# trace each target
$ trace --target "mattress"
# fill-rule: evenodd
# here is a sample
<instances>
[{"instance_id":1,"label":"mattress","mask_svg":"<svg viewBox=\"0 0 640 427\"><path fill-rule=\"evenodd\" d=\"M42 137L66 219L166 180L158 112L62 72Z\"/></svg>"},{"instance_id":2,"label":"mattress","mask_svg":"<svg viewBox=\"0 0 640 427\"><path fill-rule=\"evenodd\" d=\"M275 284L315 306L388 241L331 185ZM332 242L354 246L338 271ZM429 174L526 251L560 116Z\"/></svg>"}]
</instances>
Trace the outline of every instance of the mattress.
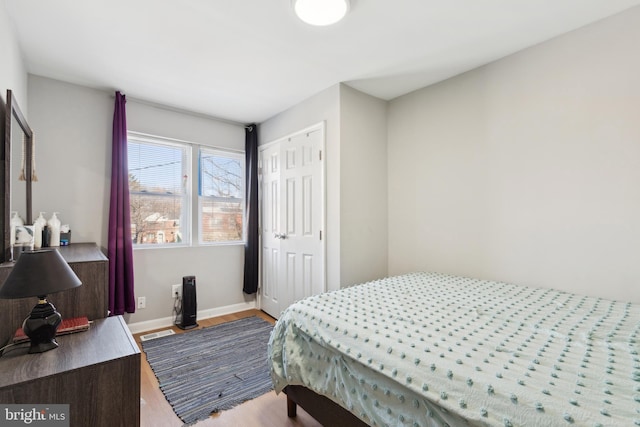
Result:
<instances>
[{"instance_id":1,"label":"mattress","mask_svg":"<svg viewBox=\"0 0 640 427\"><path fill-rule=\"evenodd\" d=\"M413 273L370 282L301 300L283 311L271 334L268 357L275 390L279 392L289 384L304 386L338 403L370 425L389 426L608 426L640 425L640 361L638 340L640 331L640 304L626 303L556 291L433 273Z\"/></svg>"}]
</instances>

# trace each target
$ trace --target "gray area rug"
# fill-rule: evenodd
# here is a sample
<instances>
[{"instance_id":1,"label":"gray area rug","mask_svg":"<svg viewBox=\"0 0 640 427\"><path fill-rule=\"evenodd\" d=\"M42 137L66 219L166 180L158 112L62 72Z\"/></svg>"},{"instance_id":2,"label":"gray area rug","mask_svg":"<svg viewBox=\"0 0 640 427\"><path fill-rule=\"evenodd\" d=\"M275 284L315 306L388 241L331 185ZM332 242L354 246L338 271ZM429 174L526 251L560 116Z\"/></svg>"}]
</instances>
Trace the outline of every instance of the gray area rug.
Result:
<instances>
[{"instance_id":1,"label":"gray area rug","mask_svg":"<svg viewBox=\"0 0 640 427\"><path fill-rule=\"evenodd\" d=\"M267 345L273 325L266 321L256 316L201 329L141 342L148 361L158 380L162 391L178 416L185 424L192 424L199 420L208 418L212 413L231 408L243 402L264 394L273 389L267 362Z\"/></svg>"}]
</instances>

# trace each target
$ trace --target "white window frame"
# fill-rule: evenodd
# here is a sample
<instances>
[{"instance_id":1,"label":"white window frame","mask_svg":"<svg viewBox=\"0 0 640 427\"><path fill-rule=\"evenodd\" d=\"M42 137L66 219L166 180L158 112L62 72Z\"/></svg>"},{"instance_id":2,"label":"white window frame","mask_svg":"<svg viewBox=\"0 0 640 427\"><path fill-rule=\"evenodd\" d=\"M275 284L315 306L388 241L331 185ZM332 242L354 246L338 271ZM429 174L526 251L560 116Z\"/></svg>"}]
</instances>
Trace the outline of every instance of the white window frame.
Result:
<instances>
[{"instance_id":1,"label":"white window frame","mask_svg":"<svg viewBox=\"0 0 640 427\"><path fill-rule=\"evenodd\" d=\"M184 206L180 218L183 239L181 243L149 243L133 244L133 250L206 246L244 245L246 241L246 168L244 151L228 148L197 144L182 140L169 138L129 131L127 140L146 143L173 146L185 149L185 159L183 165L183 170L188 177L185 184ZM242 218L242 236L241 240L207 242L203 242L202 217L202 198L198 193L198 183L200 171L199 156L200 151L216 154L225 157L237 158L241 165L241 192Z\"/></svg>"},{"instance_id":2,"label":"white window frame","mask_svg":"<svg viewBox=\"0 0 640 427\"><path fill-rule=\"evenodd\" d=\"M234 150L202 145L198 147L200 152L204 152L222 157L235 158L240 161L241 169L241 196L239 197L242 208L242 234L241 239L235 240L208 242L203 241L204 234L203 229L203 200L207 198L197 193L198 203L198 226L198 244L204 246L235 245L244 245L246 241L246 164L245 153ZM198 174L197 179L200 179L201 170L200 165L200 156L199 154L196 162L198 165Z\"/></svg>"},{"instance_id":3,"label":"white window frame","mask_svg":"<svg viewBox=\"0 0 640 427\"><path fill-rule=\"evenodd\" d=\"M183 172L188 178L185 180L183 200L183 206L181 211L180 224L180 228L183 234L181 243L133 243L133 250L144 249L169 248L187 247L192 246L191 242L193 241L192 218L193 193L192 188L193 177L192 173L193 153L192 144L187 142L178 140L129 131L127 136L129 141L133 141L141 143L152 144L177 147L185 150L183 162Z\"/></svg>"}]
</instances>

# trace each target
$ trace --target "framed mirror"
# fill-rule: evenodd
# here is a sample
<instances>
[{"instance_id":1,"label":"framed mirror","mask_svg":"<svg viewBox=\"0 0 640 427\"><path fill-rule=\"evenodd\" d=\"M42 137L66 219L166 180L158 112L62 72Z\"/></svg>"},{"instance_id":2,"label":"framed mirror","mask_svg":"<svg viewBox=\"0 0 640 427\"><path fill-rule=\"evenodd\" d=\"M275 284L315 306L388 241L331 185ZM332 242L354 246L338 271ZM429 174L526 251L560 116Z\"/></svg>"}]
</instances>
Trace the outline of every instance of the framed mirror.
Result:
<instances>
[{"instance_id":1,"label":"framed mirror","mask_svg":"<svg viewBox=\"0 0 640 427\"><path fill-rule=\"evenodd\" d=\"M2 262L10 260L10 236L11 230L10 223L12 211L18 211L25 224L32 224L32 181L33 133L22 112L11 90L7 90L4 129L4 147L0 161L2 169L1 175L3 180L4 197L2 199L2 233L3 247Z\"/></svg>"}]
</instances>

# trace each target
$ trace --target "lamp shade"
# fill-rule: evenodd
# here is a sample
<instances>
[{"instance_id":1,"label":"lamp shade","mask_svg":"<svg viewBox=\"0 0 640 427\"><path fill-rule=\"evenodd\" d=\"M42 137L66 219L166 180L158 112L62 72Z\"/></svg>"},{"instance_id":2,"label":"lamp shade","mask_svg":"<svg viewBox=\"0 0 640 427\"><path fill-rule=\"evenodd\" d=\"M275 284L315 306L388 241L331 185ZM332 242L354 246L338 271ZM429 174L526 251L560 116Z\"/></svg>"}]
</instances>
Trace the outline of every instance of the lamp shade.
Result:
<instances>
[{"instance_id":1,"label":"lamp shade","mask_svg":"<svg viewBox=\"0 0 640 427\"><path fill-rule=\"evenodd\" d=\"M16 263L8 277L0 289L0 298L7 299L13 299L37 296L44 296L80 286L82 283L58 251L54 249L23 252Z\"/></svg>"}]
</instances>

